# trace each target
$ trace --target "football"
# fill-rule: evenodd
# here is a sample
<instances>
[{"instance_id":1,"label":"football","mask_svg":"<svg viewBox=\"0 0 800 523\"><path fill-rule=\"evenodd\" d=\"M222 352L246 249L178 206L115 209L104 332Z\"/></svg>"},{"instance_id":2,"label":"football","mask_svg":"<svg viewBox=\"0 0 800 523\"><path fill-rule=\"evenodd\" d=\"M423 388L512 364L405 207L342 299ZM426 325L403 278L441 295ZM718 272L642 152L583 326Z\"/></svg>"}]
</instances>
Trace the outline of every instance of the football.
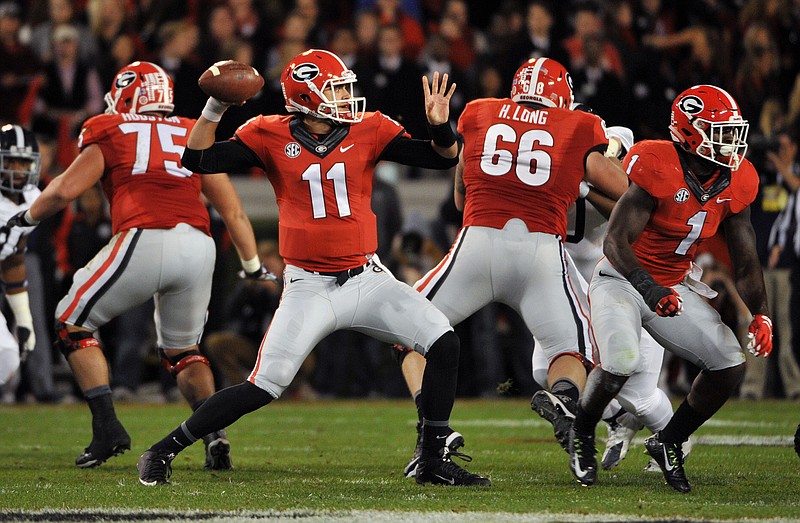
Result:
<instances>
[{"instance_id":1,"label":"football","mask_svg":"<svg viewBox=\"0 0 800 523\"><path fill-rule=\"evenodd\" d=\"M198 84L204 93L223 102L233 104L241 104L257 94L264 85L264 79L252 66L232 60L216 62L199 77Z\"/></svg>"}]
</instances>

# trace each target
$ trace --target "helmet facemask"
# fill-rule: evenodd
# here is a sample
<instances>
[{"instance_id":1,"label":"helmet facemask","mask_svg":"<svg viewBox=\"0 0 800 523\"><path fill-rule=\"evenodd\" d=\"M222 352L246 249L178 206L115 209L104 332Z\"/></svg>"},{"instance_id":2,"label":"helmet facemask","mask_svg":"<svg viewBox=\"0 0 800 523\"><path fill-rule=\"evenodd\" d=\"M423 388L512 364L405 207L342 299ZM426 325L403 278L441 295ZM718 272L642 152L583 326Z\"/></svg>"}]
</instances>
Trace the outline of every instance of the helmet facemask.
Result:
<instances>
[{"instance_id":1,"label":"helmet facemask","mask_svg":"<svg viewBox=\"0 0 800 523\"><path fill-rule=\"evenodd\" d=\"M750 124L745 120L722 122L712 122L698 118L692 121L692 125L698 132L702 138L701 144L697 146L695 153L699 156L724 167L728 167L735 171L739 166L746 153L748 146L746 142Z\"/></svg>"},{"instance_id":2,"label":"helmet facemask","mask_svg":"<svg viewBox=\"0 0 800 523\"><path fill-rule=\"evenodd\" d=\"M24 131L18 126L7 125L2 128L3 134L16 132L23 133L17 137L14 143L8 144L3 138L4 143L0 150L0 192L7 194L20 194L30 185L37 185L39 181L41 168L41 159L35 139L31 133Z\"/></svg>"}]
</instances>

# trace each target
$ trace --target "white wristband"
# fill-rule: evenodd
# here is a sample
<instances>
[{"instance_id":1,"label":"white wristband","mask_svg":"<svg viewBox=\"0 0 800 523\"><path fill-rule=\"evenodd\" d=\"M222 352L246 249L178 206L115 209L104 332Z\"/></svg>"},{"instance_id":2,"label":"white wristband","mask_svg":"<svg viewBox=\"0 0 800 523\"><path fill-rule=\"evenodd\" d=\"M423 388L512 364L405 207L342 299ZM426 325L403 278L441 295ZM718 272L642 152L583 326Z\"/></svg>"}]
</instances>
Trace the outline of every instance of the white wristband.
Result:
<instances>
[{"instance_id":1,"label":"white wristband","mask_svg":"<svg viewBox=\"0 0 800 523\"><path fill-rule=\"evenodd\" d=\"M231 104L226 104L218 100L213 97L209 97L201 114L206 120L213 122L219 122L224 113Z\"/></svg>"},{"instance_id":2,"label":"white wristband","mask_svg":"<svg viewBox=\"0 0 800 523\"><path fill-rule=\"evenodd\" d=\"M608 146L606 151L604 155L610 158L617 158L621 150L621 142L618 138L614 137L610 137Z\"/></svg>"},{"instance_id":3,"label":"white wristband","mask_svg":"<svg viewBox=\"0 0 800 523\"><path fill-rule=\"evenodd\" d=\"M589 184L585 181L581 181L579 187L579 197L582 198L586 198L590 192L590 188Z\"/></svg>"},{"instance_id":4,"label":"white wristband","mask_svg":"<svg viewBox=\"0 0 800 523\"><path fill-rule=\"evenodd\" d=\"M256 256L249 260L240 259L241 264L243 268L246 273L253 273L260 270L261 266L260 257Z\"/></svg>"},{"instance_id":5,"label":"white wristband","mask_svg":"<svg viewBox=\"0 0 800 523\"><path fill-rule=\"evenodd\" d=\"M17 325L28 326L33 324L30 310L29 297L28 292L19 292L21 293L7 294L6 297L8 304L13 313Z\"/></svg>"},{"instance_id":6,"label":"white wristband","mask_svg":"<svg viewBox=\"0 0 800 523\"><path fill-rule=\"evenodd\" d=\"M33 219L31 213L30 209L29 209L25 212L24 216L24 220L32 226L37 225L41 222L38 220Z\"/></svg>"}]
</instances>

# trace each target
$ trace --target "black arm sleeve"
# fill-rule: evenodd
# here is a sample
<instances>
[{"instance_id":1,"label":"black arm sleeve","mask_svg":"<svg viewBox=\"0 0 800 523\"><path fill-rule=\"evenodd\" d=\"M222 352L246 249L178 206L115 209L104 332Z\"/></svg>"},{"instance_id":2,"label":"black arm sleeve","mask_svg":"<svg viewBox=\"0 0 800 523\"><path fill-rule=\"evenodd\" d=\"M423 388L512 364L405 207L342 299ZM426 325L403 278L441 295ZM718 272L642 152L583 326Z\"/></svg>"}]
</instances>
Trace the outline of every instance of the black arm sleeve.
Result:
<instances>
[{"instance_id":1,"label":"black arm sleeve","mask_svg":"<svg viewBox=\"0 0 800 523\"><path fill-rule=\"evenodd\" d=\"M458 155L452 159L446 158L440 155L432 148L431 140L422 140L410 138L400 135L388 144L379 157L379 160L391 161L406 165L434 169L448 169L458 164ZM458 147L460 152L463 142L462 136L458 135Z\"/></svg>"},{"instance_id":2,"label":"black arm sleeve","mask_svg":"<svg viewBox=\"0 0 800 523\"><path fill-rule=\"evenodd\" d=\"M199 150L186 148L182 157L182 165L193 172L198 174L229 173L242 173L254 166L266 170L260 158L249 148L237 140L229 140L214 143L209 149Z\"/></svg>"}]
</instances>

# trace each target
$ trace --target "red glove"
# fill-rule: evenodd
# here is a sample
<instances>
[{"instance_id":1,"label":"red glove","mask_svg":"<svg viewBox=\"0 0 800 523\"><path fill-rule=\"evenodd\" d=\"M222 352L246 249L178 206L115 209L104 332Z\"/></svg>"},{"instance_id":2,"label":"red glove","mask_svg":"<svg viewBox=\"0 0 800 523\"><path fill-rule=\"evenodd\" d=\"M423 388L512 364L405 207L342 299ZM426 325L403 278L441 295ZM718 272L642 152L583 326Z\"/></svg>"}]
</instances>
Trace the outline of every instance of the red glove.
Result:
<instances>
[{"instance_id":1,"label":"red glove","mask_svg":"<svg viewBox=\"0 0 800 523\"><path fill-rule=\"evenodd\" d=\"M680 315L682 311L682 298L674 289L666 288L670 292L659 299L655 308L656 314L663 317L671 317Z\"/></svg>"},{"instance_id":2,"label":"red glove","mask_svg":"<svg viewBox=\"0 0 800 523\"><path fill-rule=\"evenodd\" d=\"M769 317L763 314L756 314L748 329L748 340L747 349L755 356L762 356L766 357L772 352L772 340L773 336L772 331L772 323Z\"/></svg>"}]
</instances>

